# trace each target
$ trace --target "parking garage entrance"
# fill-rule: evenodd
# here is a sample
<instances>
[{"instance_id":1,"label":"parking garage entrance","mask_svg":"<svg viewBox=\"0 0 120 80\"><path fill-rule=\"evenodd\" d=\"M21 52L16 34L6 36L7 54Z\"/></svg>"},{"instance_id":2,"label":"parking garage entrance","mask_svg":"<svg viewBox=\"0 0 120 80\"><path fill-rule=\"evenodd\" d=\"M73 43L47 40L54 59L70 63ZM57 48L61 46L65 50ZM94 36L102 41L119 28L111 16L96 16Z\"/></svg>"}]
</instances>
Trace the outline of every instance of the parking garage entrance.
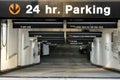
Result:
<instances>
[{"instance_id":1,"label":"parking garage entrance","mask_svg":"<svg viewBox=\"0 0 120 80\"><path fill-rule=\"evenodd\" d=\"M117 28L119 21L117 20L112 20L90 19L16 19L12 20L8 19L9 20L2 20L1 25L1 44L8 43L4 46L2 45L1 53L6 53L0 55L3 56L1 60L1 70L2 72L10 70L15 68L18 70L14 70L5 74L0 75L2 77L42 77L61 78L65 77L67 78L71 77L81 78L85 77L90 78L120 78L119 73L115 72L105 69L106 68L113 69L117 69L118 72L119 70L119 66L113 66L112 62L109 62L109 61L111 57L109 57L116 54L111 52L113 47L117 45L112 45L110 44L115 42L113 38L116 37L118 26ZM117 65L119 64L115 63L113 63Z\"/></svg>"}]
</instances>

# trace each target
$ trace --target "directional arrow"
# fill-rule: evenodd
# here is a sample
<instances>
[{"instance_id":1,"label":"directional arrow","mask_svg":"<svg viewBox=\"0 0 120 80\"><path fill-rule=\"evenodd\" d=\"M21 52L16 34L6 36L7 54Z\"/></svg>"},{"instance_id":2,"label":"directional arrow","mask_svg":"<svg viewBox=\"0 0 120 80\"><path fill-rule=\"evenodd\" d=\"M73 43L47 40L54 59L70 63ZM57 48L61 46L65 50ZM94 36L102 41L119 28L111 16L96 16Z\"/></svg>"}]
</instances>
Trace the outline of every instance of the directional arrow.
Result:
<instances>
[{"instance_id":1,"label":"directional arrow","mask_svg":"<svg viewBox=\"0 0 120 80\"><path fill-rule=\"evenodd\" d=\"M21 10L20 5L16 3L17 4L11 4L9 7L9 11L12 15L16 15L19 14Z\"/></svg>"}]
</instances>

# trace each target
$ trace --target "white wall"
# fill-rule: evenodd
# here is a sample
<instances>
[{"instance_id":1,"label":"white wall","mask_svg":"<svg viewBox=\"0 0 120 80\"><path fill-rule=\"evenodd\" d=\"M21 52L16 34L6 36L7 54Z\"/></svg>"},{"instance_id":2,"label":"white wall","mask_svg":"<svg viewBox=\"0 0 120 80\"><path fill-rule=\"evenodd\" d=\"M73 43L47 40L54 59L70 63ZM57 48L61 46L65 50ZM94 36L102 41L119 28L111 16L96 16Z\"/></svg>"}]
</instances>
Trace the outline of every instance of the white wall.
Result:
<instances>
[{"instance_id":1,"label":"white wall","mask_svg":"<svg viewBox=\"0 0 120 80\"><path fill-rule=\"evenodd\" d=\"M17 30L12 28L13 27L12 24L12 20L7 20L8 24L6 25L7 27L7 32L6 30L7 34L7 41L6 46L3 47L3 45L0 46L2 46L1 53L1 71L7 70L8 69L12 69L16 67L17 67L17 62L18 48L18 41L17 43L18 39L18 31ZM2 41L5 41L5 34L3 37L1 36L2 39L1 40L2 42L0 43L5 43ZM4 25L5 27L5 24Z\"/></svg>"},{"instance_id":2,"label":"white wall","mask_svg":"<svg viewBox=\"0 0 120 80\"><path fill-rule=\"evenodd\" d=\"M32 37L34 38L30 38L31 44L31 57L30 55L31 59L31 62L34 63L40 63L40 54L38 54L38 46L37 37Z\"/></svg>"},{"instance_id":3,"label":"white wall","mask_svg":"<svg viewBox=\"0 0 120 80\"><path fill-rule=\"evenodd\" d=\"M24 29L19 29L19 46L18 44L19 48L19 54L18 59L19 57L18 61L19 59L19 66L23 66L31 64L30 59L30 53L31 55L30 48L30 40L28 34L28 30Z\"/></svg>"},{"instance_id":4,"label":"white wall","mask_svg":"<svg viewBox=\"0 0 120 80\"><path fill-rule=\"evenodd\" d=\"M100 42L100 38L95 38L93 44L92 42L92 47L91 58L91 62L93 62L95 64L100 64L100 56L101 52L100 49L101 45Z\"/></svg>"},{"instance_id":5,"label":"white wall","mask_svg":"<svg viewBox=\"0 0 120 80\"><path fill-rule=\"evenodd\" d=\"M94 64L102 66L108 68L113 69L120 70L120 63L119 59L115 59L114 56L114 54L112 50L112 35L110 34L114 31L111 29L105 29L101 32L104 32L102 34L102 38L101 39L97 38L96 37L93 43L93 47L91 53L91 62ZM116 55L116 56L120 58L119 55Z\"/></svg>"},{"instance_id":6,"label":"white wall","mask_svg":"<svg viewBox=\"0 0 120 80\"><path fill-rule=\"evenodd\" d=\"M19 46L18 44L19 48L19 57L18 55L19 61L19 66L23 66L30 65L35 63L39 63L40 61L40 55L38 55L38 47L37 38L30 38L28 32L28 30L26 29L19 29Z\"/></svg>"},{"instance_id":7,"label":"white wall","mask_svg":"<svg viewBox=\"0 0 120 80\"><path fill-rule=\"evenodd\" d=\"M110 63L110 66L112 66L112 68L114 68L114 69L119 69L120 70L120 54L119 53L120 52L120 20L118 21L118 29L117 30L114 30L116 34L117 33L117 35L115 34L116 35L116 38L115 41L112 43L113 44L115 45L113 47L115 47L113 48L115 51L112 51L112 55L111 56L113 57L111 58L111 63ZM117 50L115 50L116 48ZM115 42L115 43L114 42ZM116 43L117 42L117 43ZM115 48L115 49L114 49Z\"/></svg>"},{"instance_id":8,"label":"white wall","mask_svg":"<svg viewBox=\"0 0 120 80\"><path fill-rule=\"evenodd\" d=\"M7 20L8 24L5 23L1 26L3 26L2 28L1 41L2 45L1 43L1 65L0 67L1 71L4 71L15 68L19 66L23 66L39 63L40 61L40 55L38 55L38 45L37 38L33 38L33 40L30 40L29 36L28 31L27 29L13 29L13 27L12 20Z\"/></svg>"}]
</instances>

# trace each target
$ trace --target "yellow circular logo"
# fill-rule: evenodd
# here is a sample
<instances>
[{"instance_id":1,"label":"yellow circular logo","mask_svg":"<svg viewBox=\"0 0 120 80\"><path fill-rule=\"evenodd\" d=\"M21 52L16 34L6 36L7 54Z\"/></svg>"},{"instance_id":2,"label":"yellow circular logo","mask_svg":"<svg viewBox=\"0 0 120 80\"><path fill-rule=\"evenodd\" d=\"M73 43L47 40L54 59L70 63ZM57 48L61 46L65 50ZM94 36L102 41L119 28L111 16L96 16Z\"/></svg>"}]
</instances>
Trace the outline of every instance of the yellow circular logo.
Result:
<instances>
[{"instance_id":1,"label":"yellow circular logo","mask_svg":"<svg viewBox=\"0 0 120 80\"><path fill-rule=\"evenodd\" d=\"M21 9L20 5L16 3L17 4L12 4L9 6L9 10L10 14L14 15L18 15L20 13Z\"/></svg>"}]
</instances>

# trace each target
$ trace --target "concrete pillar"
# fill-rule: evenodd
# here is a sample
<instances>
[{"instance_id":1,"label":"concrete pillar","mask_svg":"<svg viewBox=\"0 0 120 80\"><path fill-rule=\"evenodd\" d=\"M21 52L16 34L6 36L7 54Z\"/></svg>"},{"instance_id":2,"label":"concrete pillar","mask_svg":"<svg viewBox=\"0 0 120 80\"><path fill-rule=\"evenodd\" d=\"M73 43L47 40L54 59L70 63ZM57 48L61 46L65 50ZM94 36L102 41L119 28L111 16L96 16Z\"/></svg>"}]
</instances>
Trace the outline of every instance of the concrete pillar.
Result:
<instances>
[{"instance_id":1,"label":"concrete pillar","mask_svg":"<svg viewBox=\"0 0 120 80\"><path fill-rule=\"evenodd\" d=\"M47 44L43 44L43 55L49 55L49 45Z\"/></svg>"}]
</instances>

